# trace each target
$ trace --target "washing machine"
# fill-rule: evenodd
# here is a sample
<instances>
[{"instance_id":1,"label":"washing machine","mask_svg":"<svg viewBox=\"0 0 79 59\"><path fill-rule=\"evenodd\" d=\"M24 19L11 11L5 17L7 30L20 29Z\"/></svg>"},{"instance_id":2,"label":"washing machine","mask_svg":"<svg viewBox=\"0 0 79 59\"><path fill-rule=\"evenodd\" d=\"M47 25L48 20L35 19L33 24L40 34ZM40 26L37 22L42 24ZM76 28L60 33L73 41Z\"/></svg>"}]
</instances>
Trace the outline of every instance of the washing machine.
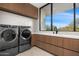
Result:
<instances>
[{"instance_id":1,"label":"washing machine","mask_svg":"<svg viewBox=\"0 0 79 59\"><path fill-rule=\"evenodd\" d=\"M13 47L15 48L6 49L2 51L0 51L0 56L16 56L18 53L18 47Z\"/></svg>"},{"instance_id":2,"label":"washing machine","mask_svg":"<svg viewBox=\"0 0 79 59\"><path fill-rule=\"evenodd\" d=\"M30 48L31 48L31 38L32 34L31 36L31 30L30 26L20 26L19 29L19 35L20 33L19 42L19 52L25 51L26 50Z\"/></svg>"},{"instance_id":3,"label":"washing machine","mask_svg":"<svg viewBox=\"0 0 79 59\"><path fill-rule=\"evenodd\" d=\"M8 49L18 47L18 28L17 26L5 25L0 25L0 52L3 51L7 50ZM18 54L18 48L16 50ZM9 52L9 51L8 50L8 52Z\"/></svg>"}]
</instances>

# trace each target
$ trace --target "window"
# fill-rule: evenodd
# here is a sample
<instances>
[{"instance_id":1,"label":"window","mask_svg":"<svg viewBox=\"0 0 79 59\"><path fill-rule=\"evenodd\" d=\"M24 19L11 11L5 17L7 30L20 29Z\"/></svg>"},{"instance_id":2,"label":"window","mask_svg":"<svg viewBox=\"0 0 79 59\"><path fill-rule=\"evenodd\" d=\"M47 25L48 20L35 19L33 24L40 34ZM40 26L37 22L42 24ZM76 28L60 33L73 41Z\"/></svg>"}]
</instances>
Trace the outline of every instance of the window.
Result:
<instances>
[{"instance_id":1,"label":"window","mask_svg":"<svg viewBox=\"0 0 79 59\"><path fill-rule=\"evenodd\" d=\"M76 31L79 32L79 3L76 4L75 12L76 18L75 17L76 25Z\"/></svg>"},{"instance_id":2,"label":"window","mask_svg":"<svg viewBox=\"0 0 79 59\"><path fill-rule=\"evenodd\" d=\"M50 31L57 31L55 30L62 31L66 31L71 32L75 31L79 32L79 3L75 4L76 3L49 3L51 4L47 4L40 8L40 20L39 20L40 22L39 27L40 25L39 29L41 30Z\"/></svg>"},{"instance_id":3,"label":"window","mask_svg":"<svg viewBox=\"0 0 79 59\"><path fill-rule=\"evenodd\" d=\"M73 4L69 3L54 3L53 6L53 16L52 14L53 18L53 29L54 27L58 29L58 31L73 31L73 29L74 25L73 27L74 23L73 25L74 21L73 23L74 17L74 13Z\"/></svg>"},{"instance_id":4,"label":"window","mask_svg":"<svg viewBox=\"0 0 79 59\"><path fill-rule=\"evenodd\" d=\"M52 30L51 29L51 15L50 17L51 13L51 4L47 4L45 7L41 7L40 9L41 15L40 14L41 19L40 17L41 21L40 19L41 24L40 22L41 28L41 30L48 31Z\"/></svg>"}]
</instances>

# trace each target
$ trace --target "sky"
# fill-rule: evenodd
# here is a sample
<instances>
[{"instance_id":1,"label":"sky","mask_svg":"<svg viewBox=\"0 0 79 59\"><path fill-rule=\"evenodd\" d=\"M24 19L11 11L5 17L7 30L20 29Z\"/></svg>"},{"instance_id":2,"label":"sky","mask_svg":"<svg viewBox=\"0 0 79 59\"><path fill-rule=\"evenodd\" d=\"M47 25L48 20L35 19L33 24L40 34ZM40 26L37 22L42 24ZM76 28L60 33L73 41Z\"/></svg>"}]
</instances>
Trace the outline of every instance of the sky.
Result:
<instances>
[{"instance_id":1,"label":"sky","mask_svg":"<svg viewBox=\"0 0 79 59\"><path fill-rule=\"evenodd\" d=\"M73 17L73 9L69 9L71 10L67 10L63 12L54 14L53 17L53 25L56 26L57 26L57 28L68 26L71 22L72 23L74 18ZM51 16L49 15L45 17L45 24L50 26L51 22ZM79 18L79 8L76 8L76 18Z\"/></svg>"}]
</instances>

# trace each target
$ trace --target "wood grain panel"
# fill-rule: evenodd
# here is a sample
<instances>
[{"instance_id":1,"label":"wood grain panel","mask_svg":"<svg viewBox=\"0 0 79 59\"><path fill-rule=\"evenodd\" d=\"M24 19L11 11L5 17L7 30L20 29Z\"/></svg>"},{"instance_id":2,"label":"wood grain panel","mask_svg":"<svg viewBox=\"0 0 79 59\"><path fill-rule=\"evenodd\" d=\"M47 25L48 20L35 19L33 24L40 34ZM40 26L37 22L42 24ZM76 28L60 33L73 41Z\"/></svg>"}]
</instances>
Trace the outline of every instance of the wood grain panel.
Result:
<instances>
[{"instance_id":1,"label":"wood grain panel","mask_svg":"<svg viewBox=\"0 0 79 59\"><path fill-rule=\"evenodd\" d=\"M51 43L51 36L44 35L42 36L41 34L40 38L40 42L41 41L48 43Z\"/></svg>"},{"instance_id":2,"label":"wood grain panel","mask_svg":"<svg viewBox=\"0 0 79 59\"><path fill-rule=\"evenodd\" d=\"M0 3L0 10L3 10L8 11L14 13L23 15L31 17L36 19L37 17L38 19L38 9L30 4L28 3L24 4L26 3Z\"/></svg>"},{"instance_id":3,"label":"wood grain panel","mask_svg":"<svg viewBox=\"0 0 79 59\"><path fill-rule=\"evenodd\" d=\"M64 49L64 56L79 56L79 53L72 51Z\"/></svg>"},{"instance_id":4,"label":"wood grain panel","mask_svg":"<svg viewBox=\"0 0 79 59\"><path fill-rule=\"evenodd\" d=\"M62 47L63 47L63 41L64 39L60 37L57 37L57 46Z\"/></svg>"},{"instance_id":5,"label":"wood grain panel","mask_svg":"<svg viewBox=\"0 0 79 59\"><path fill-rule=\"evenodd\" d=\"M34 34L32 34L32 43L31 41L32 45L32 46L36 45L36 40L38 40L38 35Z\"/></svg>"},{"instance_id":6,"label":"wood grain panel","mask_svg":"<svg viewBox=\"0 0 79 59\"><path fill-rule=\"evenodd\" d=\"M51 44L58 45L57 42L57 37L53 36L51 38L51 42L50 40Z\"/></svg>"},{"instance_id":7,"label":"wood grain panel","mask_svg":"<svg viewBox=\"0 0 79 59\"><path fill-rule=\"evenodd\" d=\"M71 50L78 51L79 53L79 46L78 48L79 44L79 40L77 39L72 39L68 38L70 39L64 38L64 40L63 45L64 43L63 47Z\"/></svg>"},{"instance_id":8,"label":"wood grain panel","mask_svg":"<svg viewBox=\"0 0 79 59\"><path fill-rule=\"evenodd\" d=\"M40 41L36 41L37 44L35 45L53 54L62 56L63 54L63 49L55 46L53 45L48 44Z\"/></svg>"},{"instance_id":9,"label":"wood grain panel","mask_svg":"<svg viewBox=\"0 0 79 59\"><path fill-rule=\"evenodd\" d=\"M63 49L53 45L47 44L47 50L52 53L56 55L62 56L63 54Z\"/></svg>"},{"instance_id":10,"label":"wood grain panel","mask_svg":"<svg viewBox=\"0 0 79 59\"><path fill-rule=\"evenodd\" d=\"M53 36L41 35L36 35L35 39L36 38L37 38L35 43L37 43L35 45L53 54L61 56L65 55L66 56L75 56L79 55L78 51L79 53L79 46L78 48L79 44L79 40L77 39L68 38L58 37Z\"/></svg>"}]
</instances>

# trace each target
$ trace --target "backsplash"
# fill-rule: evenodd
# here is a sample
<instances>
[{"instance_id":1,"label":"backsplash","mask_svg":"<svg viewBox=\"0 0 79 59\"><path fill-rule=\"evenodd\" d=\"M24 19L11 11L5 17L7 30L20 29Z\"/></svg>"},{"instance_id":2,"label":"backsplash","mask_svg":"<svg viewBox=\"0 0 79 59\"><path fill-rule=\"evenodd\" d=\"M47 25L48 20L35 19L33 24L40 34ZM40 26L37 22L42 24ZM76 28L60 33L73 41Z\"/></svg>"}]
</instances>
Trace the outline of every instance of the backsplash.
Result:
<instances>
[{"instance_id":1,"label":"backsplash","mask_svg":"<svg viewBox=\"0 0 79 59\"><path fill-rule=\"evenodd\" d=\"M34 31L33 26L34 23L32 22L35 21L31 18L26 17L14 14L8 12L2 11L0 11L0 24L15 25L24 26L31 26L31 30Z\"/></svg>"}]
</instances>

